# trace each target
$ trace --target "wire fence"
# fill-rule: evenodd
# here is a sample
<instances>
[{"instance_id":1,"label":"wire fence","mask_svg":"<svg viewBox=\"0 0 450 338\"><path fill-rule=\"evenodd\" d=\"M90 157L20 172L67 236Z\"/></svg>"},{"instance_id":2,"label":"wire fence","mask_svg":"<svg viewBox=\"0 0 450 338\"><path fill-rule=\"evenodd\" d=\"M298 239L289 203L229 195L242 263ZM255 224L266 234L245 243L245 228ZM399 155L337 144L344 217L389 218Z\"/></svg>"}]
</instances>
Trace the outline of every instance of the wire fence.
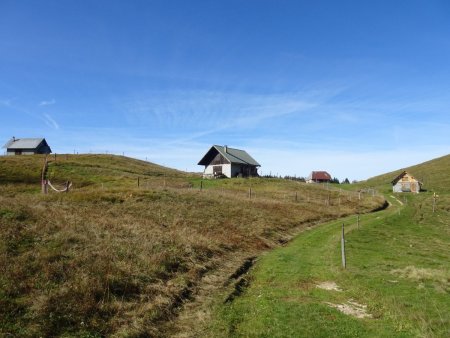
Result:
<instances>
[{"instance_id":1,"label":"wire fence","mask_svg":"<svg viewBox=\"0 0 450 338\"><path fill-rule=\"evenodd\" d=\"M325 184L314 183L310 184L294 180L279 178L260 178L212 180L166 174L162 173L156 176L125 176L120 180L115 179L109 182L106 181L102 183L85 181L77 184L76 180L72 183L67 181L62 177L45 177L44 172L48 169L44 168L42 180L50 178L54 184L64 185L63 189L53 189L64 191L66 187L72 191L82 190L106 190L125 189L187 191L233 198L245 199L259 201L267 200L285 202L315 204L329 206L338 206L350 203L357 203L362 200L371 197L382 196L375 188L366 188L355 191L343 189L337 184L323 183ZM55 164L61 160L66 160L71 156L67 154L61 155L53 154L48 156L47 166Z\"/></svg>"},{"instance_id":2,"label":"wire fence","mask_svg":"<svg viewBox=\"0 0 450 338\"><path fill-rule=\"evenodd\" d=\"M285 203L307 204L311 204L334 207L349 204L358 204L363 200L369 198L373 198L382 196L377 190L372 188L355 191L351 191L329 185L309 184L296 182L287 186L283 186L283 180L277 180L272 182L275 184L267 184L264 178L259 178L256 183L250 179L237 182L230 181L217 184L217 182L207 180L197 181L190 181L185 178L165 176L148 178L146 177L128 178L126 181L119 184L117 182L99 183L81 188L83 189L107 191L108 190L126 189L163 191L180 192L188 192L227 198L237 198L241 200L264 201L277 201ZM76 184L71 190L77 190ZM276 184L281 182L281 186Z\"/></svg>"}]
</instances>

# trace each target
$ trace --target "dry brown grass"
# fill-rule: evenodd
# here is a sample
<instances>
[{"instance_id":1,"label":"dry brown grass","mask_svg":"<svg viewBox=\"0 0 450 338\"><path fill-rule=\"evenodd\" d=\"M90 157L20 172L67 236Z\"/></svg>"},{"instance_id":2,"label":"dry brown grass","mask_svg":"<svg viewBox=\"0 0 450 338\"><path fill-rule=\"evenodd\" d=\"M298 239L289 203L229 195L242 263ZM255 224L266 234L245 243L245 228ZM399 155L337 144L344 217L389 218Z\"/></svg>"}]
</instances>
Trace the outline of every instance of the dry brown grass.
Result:
<instances>
[{"instance_id":1,"label":"dry brown grass","mask_svg":"<svg viewBox=\"0 0 450 338\"><path fill-rule=\"evenodd\" d=\"M390 272L399 277L413 280L418 281L424 281L429 280L434 281L440 283L444 286L449 286L450 282L450 272L444 270L438 269L422 268L414 266L408 266L402 269L395 269Z\"/></svg>"},{"instance_id":2,"label":"dry brown grass","mask_svg":"<svg viewBox=\"0 0 450 338\"><path fill-rule=\"evenodd\" d=\"M101 156L73 156L61 157L50 173L55 181L73 180L75 189L69 193L40 195L38 182L42 158L35 157L11 158L0 158L0 313L0 334L20 336L106 336L116 335L137 336L141 335L164 336L171 330L171 320L181 304L194 295L199 283L208 271L218 271L230 261L257 254L277 245L283 240L310 224L354 213L357 209L366 212L380 206L383 201L381 197L357 199L338 192L299 184L295 182L254 180L252 186L256 195L250 200L247 195L248 181L243 180L216 182L209 190L190 189L197 177L154 165L121 157ZM137 189L136 180L139 175L144 183ZM293 199L293 191L299 192L298 202ZM330 196L330 205L324 205Z\"/></svg>"}]
</instances>

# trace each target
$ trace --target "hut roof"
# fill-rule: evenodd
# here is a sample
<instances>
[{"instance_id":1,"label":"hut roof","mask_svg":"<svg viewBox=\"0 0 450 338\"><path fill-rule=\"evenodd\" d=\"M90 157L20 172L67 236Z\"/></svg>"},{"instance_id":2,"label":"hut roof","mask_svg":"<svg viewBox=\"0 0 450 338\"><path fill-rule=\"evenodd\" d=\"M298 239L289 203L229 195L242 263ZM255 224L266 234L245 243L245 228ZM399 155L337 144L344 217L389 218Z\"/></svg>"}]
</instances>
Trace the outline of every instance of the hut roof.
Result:
<instances>
[{"instance_id":1,"label":"hut roof","mask_svg":"<svg viewBox=\"0 0 450 338\"><path fill-rule=\"evenodd\" d=\"M256 166L260 166L261 165L246 152L246 151L225 146L213 145L205 155L198 163L200 165L208 165L215 156L219 153L231 163L238 164L244 164Z\"/></svg>"},{"instance_id":2,"label":"hut roof","mask_svg":"<svg viewBox=\"0 0 450 338\"><path fill-rule=\"evenodd\" d=\"M402 172L391 182L393 185L398 184L396 183L406 175L409 175L414 179L421 184L423 183L418 180L412 175L406 171L404 171Z\"/></svg>"},{"instance_id":3,"label":"hut roof","mask_svg":"<svg viewBox=\"0 0 450 338\"><path fill-rule=\"evenodd\" d=\"M328 172L324 171L313 171L311 174L310 179L315 180L331 180L331 176Z\"/></svg>"},{"instance_id":4,"label":"hut roof","mask_svg":"<svg viewBox=\"0 0 450 338\"><path fill-rule=\"evenodd\" d=\"M44 138L23 138L19 139L17 138L13 138L7 142L3 147L3 148L12 149L36 149L42 142L46 142Z\"/></svg>"}]
</instances>

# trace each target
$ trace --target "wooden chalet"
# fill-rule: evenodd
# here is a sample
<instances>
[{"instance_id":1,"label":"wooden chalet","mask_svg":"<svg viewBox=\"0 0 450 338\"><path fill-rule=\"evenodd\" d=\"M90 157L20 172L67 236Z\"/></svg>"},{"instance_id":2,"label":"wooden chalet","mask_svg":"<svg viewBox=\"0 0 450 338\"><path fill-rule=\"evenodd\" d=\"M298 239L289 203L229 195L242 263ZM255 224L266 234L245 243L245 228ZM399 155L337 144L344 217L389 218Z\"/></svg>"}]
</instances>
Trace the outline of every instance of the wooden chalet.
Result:
<instances>
[{"instance_id":1,"label":"wooden chalet","mask_svg":"<svg viewBox=\"0 0 450 338\"><path fill-rule=\"evenodd\" d=\"M198 165L204 165L205 167L203 175L206 178L229 177L227 178L238 177L243 177L258 176L257 168L261 165L249 155L246 151L223 146L213 145L199 162Z\"/></svg>"},{"instance_id":2,"label":"wooden chalet","mask_svg":"<svg viewBox=\"0 0 450 338\"><path fill-rule=\"evenodd\" d=\"M419 193L421 189L422 185L422 183L413 176L404 170L400 175L399 175L391 182L393 187L393 192L406 192Z\"/></svg>"}]
</instances>

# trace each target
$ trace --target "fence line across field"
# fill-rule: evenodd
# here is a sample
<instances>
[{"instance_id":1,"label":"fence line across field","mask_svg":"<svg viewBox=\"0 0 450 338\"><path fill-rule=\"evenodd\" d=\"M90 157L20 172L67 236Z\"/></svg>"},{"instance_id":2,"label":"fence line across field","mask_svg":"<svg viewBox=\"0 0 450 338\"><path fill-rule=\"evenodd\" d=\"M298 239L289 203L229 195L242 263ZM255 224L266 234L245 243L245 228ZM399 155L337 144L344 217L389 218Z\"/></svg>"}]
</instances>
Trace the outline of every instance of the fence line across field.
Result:
<instances>
[{"instance_id":1,"label":"fence line across field","mask_svg":"<svg viewBox=\"0 0 450 338\"><path fill-rule=\"evenodd\" d=\"M243 185L237 189L228 189L223 186L209 186L208 181L202 180L195 184L183 182L177 182L180 184L168 184L165 176L161 181L149 180L140 177L136 178L137 188L142 189L169 189L194 191L196 190L203 193L210 193L222 195L231 195L254 200L269 199L267 200L289 201L299 203L306 203L321 204L327 206L340 206L344 205L348 202L355 202L367 197L374 197L378 194L374 188L366 189L354 192L345 190L339 188L316 186L312 187L306 192L296 190L284 191L266 191L262 189L255 188L250 181L248 186ZM326 191L326 196L322 193Z\"/></svg>"},{"instance_id":2,"label":"fence line across field","mask_svg":"<svg viewBox=\"0 0 450 338\"><path fill-rule=\"evenodd\" d=\"M252 185L251 180L247 186L242 185L241 189L229 189L222 187L209 186L208 180L202 180L197 184L178 182L178 184L168 184L166 174L161 176L161 182L155 181L154 178L148 179L139 176L135 177L135 187L142 189L156 189L160 188L165 189L169 188L178 189L198 190L204 192L211 192L221 194L232 194L254 200L268 199L282 201L290 201L298 203L306 202L309 203L322 204L326 206L340 206L348 202L359 201L367 196L375 197L379 195L377 191L373 188L367 188L356 191L348 191L338 187L334 187L330 184L326 184L308 185L308 192L291 190L289 191L270 191L261 190ZM41 176L42 191L44 194L48 193L48 186L56 192L68 192L72 187L72 182L66 182L64 187L61 189L56 188L47 177L47 172L52 159L55 163L59 158L68 160L68 155L57 157L57 153L50 157L46 156L44 165ZM106 184L101 183L101 190L107 189ZM433 199L433 209L435 209L436 199ZM319 191L323 192L328 191L327 195L320 194Z\"/></svg>"}]
</instances>

